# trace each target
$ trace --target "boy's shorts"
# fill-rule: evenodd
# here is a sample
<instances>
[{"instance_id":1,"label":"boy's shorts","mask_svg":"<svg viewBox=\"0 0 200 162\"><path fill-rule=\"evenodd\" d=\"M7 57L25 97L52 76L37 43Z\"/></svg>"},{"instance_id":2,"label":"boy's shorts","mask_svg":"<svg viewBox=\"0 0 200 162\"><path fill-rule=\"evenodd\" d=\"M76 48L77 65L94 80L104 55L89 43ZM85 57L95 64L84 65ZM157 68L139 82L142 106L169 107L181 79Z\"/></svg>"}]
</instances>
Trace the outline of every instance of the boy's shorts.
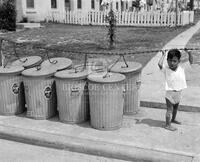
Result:
<instances>
[{"instance_id":1,"label":"boy's shorts","mask_svg":"<svg viewBox=\"0 0 200 162\"><path fill-rule=\"evenodd\" d=\"M166 96L165 96L172 104L176 104L180 103L181 95L181 91L175 91L171 90L173 91L169 90L171 91L166 91Z\"/></svg>"}]
</instances>

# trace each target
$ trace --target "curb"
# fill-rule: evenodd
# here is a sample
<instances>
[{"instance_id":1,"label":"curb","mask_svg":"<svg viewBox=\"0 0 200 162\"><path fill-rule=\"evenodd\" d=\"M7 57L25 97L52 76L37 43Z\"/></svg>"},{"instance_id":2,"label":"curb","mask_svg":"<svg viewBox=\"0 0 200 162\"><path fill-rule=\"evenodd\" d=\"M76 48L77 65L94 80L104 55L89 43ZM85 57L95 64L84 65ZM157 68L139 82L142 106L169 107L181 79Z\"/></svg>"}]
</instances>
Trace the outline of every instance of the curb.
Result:
<instances>
[{"instance_id":1,"label":"curb","mask_svg":"<svg viewBox=\"0 0 200 162\"><path fill-rule=\"evenodd\" d=\"M105 142L103 141L97 141L77 138L73 137L50 133L38 131L34 131L30 129L23 129L15 127L6 126L0 125L0 138L29 144L58 149L65 150L82 153L89 154L97 156L101 156L109 158L121 159L122 160L142 162L151 162L149 161L158 162L175 162L179 161L184 162L192 162L194 155L187 154L175 152L155 150L148 149L140 147L136 147Z\"/></svg>"},{"instance_id":2,"label":"curb","mask_svg":"<svg viewBox=\"0 0 200 162\"><path fill-rule=\"evenodd\" d=\"M166 109L166 105L167 104L158 102L146 101L140 101L140 106L142 107L153 108L162 109ZM200 112L200 107L191 106L187 105L179 105L179 111L190 112Z\"/></svg>"}]
</instances>

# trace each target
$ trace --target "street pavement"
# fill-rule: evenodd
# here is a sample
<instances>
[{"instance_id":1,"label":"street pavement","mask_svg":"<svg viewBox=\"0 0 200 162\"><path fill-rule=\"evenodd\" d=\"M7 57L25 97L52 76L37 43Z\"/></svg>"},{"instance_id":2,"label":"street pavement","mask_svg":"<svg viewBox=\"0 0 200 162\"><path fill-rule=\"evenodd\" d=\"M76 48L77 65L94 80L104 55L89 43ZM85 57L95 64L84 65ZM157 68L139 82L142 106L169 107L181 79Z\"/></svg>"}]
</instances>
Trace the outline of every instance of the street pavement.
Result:
<instances>
[{"instance_id":1,"label":"street pavement","mask_svg":"<svg viewBox=\"0 0 200 162\"><path fill-rule=\"evenodd\" d=\"M108 158L79 153L75 152L71 152L66 150L61 150L49 148L38 146L30 145L22 143L0 139L0 146L4 146L0 148L0 161L3 162L126 162L122 160Z\"/></svg>"}]
</instances>

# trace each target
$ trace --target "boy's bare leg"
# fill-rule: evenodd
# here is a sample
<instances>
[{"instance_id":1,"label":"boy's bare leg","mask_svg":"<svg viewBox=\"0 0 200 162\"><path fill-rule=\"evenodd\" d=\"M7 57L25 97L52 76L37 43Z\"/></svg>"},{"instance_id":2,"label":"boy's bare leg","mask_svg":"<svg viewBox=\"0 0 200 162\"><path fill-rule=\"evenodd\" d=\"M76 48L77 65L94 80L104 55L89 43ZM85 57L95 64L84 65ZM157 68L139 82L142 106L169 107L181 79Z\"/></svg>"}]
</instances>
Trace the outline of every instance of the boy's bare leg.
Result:
<instances>
[{"instance_id":1,"label":"boy's bare leg","mask_svg":"<svg viewBox=\"0 0 200 162\"><path fill-rule=\"evenodd\" d=\"M173 104L166 98L167 111L166 114L166 124L164 128L170 130L170 131L174 131L178 129L172 126L171 125L171 120L173 109Z\"/></svg>"},{"instance_id":2,"label":"boy's bare leg","mask_svg":"<svg viewBox=\"0 0 200 162\"><path fill-rule=\"evenodd\" d=\"M177 114L179 103L174 105L173 104L173 109L172 118L171 122L176 124L180 124L182 123L176 120L175 119Z\"/></svg>"}]
</instances>

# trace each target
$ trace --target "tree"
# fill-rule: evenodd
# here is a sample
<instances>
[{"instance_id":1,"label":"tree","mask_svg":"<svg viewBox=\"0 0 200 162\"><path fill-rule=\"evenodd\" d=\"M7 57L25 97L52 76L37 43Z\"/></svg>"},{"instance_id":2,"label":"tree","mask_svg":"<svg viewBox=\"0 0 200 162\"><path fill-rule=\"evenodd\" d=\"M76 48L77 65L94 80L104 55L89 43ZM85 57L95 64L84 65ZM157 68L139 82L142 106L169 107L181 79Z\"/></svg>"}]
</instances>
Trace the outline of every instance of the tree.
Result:
<instances>
[{"instance_id":1,"label":"tree","mask_svg":"<svg viewBox=\"0 0 200 162\"><path fill-rule=\"evenodd\" d=\"M10 31L15 31L16 29L16 13L15 4L15 0L0 0L1 4L0 2L0 29L2 29Z\"/></svg>"},{"instance_id":2,"label":"tree","mask_svg":"<svg viewBox=\"0 0 200 162\"><path fill-rule=\"evenodd\" d=\"M115 37L116 29L116 17L114 11L111 9L106 17L106 21L110 24L106 27L108 27L108 33L109 41L110 49L113 49L114 47L114 43L115 39L116 35Z\"/></svg>"}]
</instances>

